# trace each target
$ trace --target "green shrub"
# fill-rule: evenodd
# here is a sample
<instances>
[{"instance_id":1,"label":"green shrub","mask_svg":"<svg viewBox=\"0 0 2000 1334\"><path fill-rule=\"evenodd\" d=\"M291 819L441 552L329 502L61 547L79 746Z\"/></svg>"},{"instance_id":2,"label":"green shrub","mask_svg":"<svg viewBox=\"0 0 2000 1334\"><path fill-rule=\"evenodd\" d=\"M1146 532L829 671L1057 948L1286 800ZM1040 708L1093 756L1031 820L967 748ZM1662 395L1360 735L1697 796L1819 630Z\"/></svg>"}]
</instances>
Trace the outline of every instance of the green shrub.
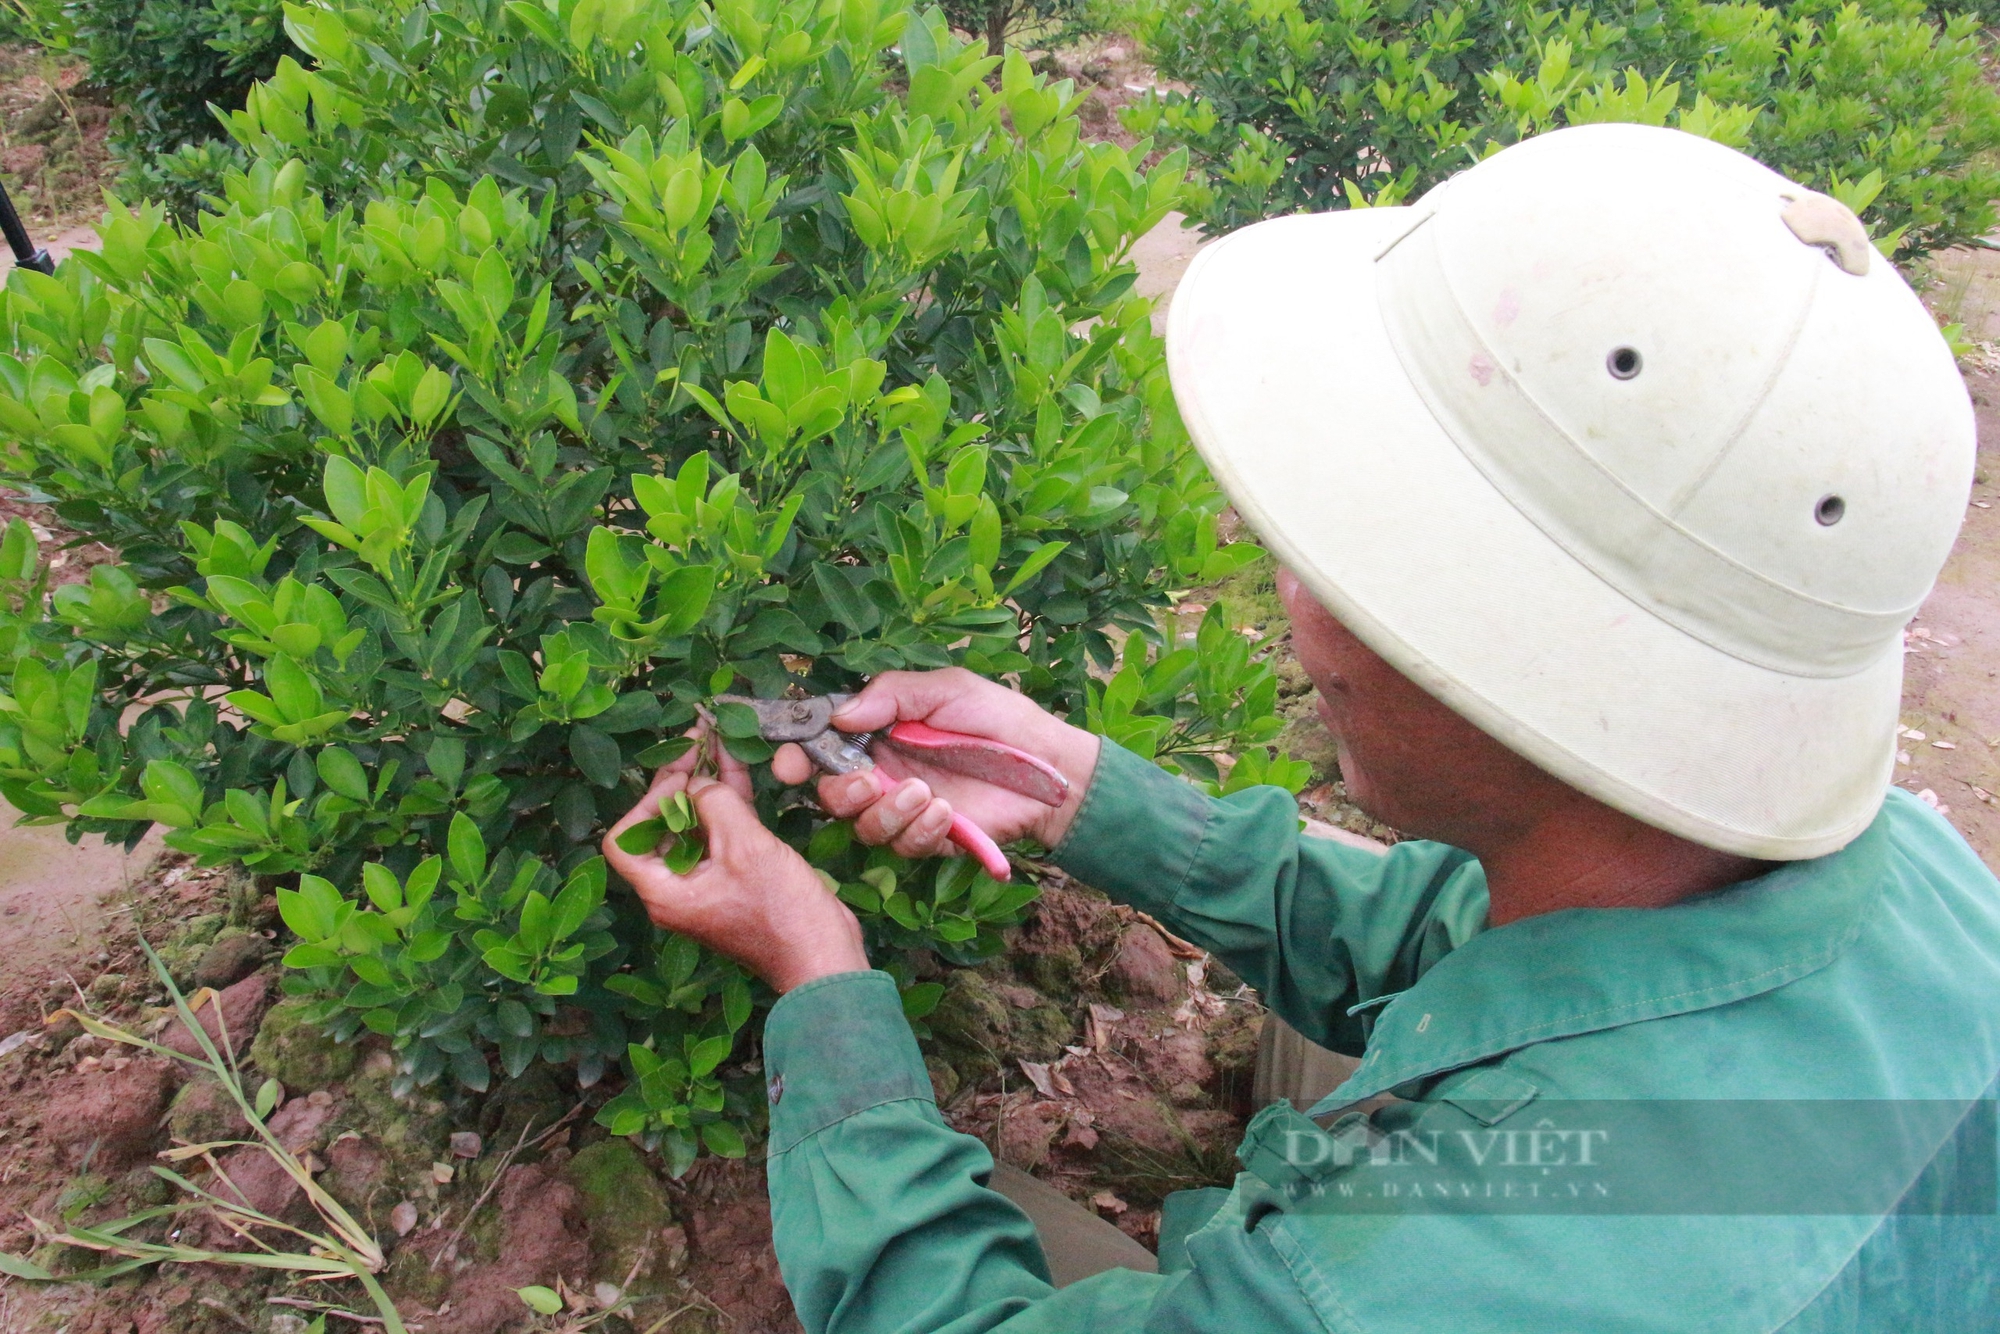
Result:
<instances>
[{"instance_id":1,"label":"green shrub","mask_svg":"<svg viewBox=\"0 0 2000 1334\"><path fill-rule=\"evenodd\" d=\"M238 109L252 83L271 74L280 58L294 49L284 33L279 0L16 0L26 25L43 44L73 52L88 61L91 79L107 93L113 110L113 150L126 163L128 182L159 198L164 192L180 212L192 209L195 186L212 187L218 173L212 170L191 183L185 170L159 172L153 160L188 146L206 145L224 136L212 108Z\"/></svg>"},{"instance_id":2,"label":"green shrub","mask_svg":"<svg viewBox=\"0 0 2000 1334\"><path fill-rule=\"evenodd\" d=\"M1046 45L1052 37L1060 41L1085 18L1086 0L946 0L940 7L951 27L983 38L989 55L1000 56L1009 43L1032 32L1037 43Z\"/></svg>"},{"instance_id":3,"label":"green shrub","mask_svg":"<svg viewBox=\"0 0 2000 1334\"><path fill-rule=\"evenodd\" d=\"M1991 158L2000 141L2000 98L1984 73L1985 43L1976 14L1931 19L1920 0L1872 0L1867 5L1798 0L1781 3L1625 0L1562 11L1519 0L1218 0L1152 10L1145 35L1162 74L1193 89L1152 98L1132 111L1127 124L1189 149L1203 179L1194 207L1201 224L1219 230L1278 213L1402 201L1507 143L1554 126L1608 120L1674 125L1740 147L1801 182L1831 192L1865 214L1882 246L1902 259L1976 239L1992 228L2000 178Z\"/></svg>"},{"instance_id":4,"label":"green shrub","mask_svg":"<svg viewBox=\"0 0 2000 1334\"><path fill-rule=\"evenodd\" d=\"M626 1076L606 1124L662 1142L681 1167L697 1148L738 1153L763 1101L741 1063L756 993L735 967L653 929L592 848L716 693L847 689L884 668L971 665L1212 782L1223 751L1253 748L1231 781L1304 777L1259 748L1278 732L1272 676L1214 611L1190 643L1161 634L1167 588L1221 578L1255 553L1215 541L1220 496L1186 445L1127 251L1179 198L1182 159L1079 139L1074 91L997 60L878 0L563 5L434 0L417 7L289 10L317 72L286 60L232 121L251 164L193 229L114 204L97 255L79 254L52 278L16 271L0 301L0 417L9 475L122 558L47 599L25 526L1 543L0 791L33 818L129 841L159 822L170 845L271 878L293 933L286 989L342 1037L368 1028L393 1040L404 1087L451 1075L472 1088L543 1059ZM926 949L961 965L992 955L1035 891L986 879L968 860L914 864L860 846L761 776L765 815L839 883L892 971ZM716 708L722 733L745 760L769 755L742 706ZM906 992L914 1016L936 1000L928 983Z\"/></svg>"}]
</instances>

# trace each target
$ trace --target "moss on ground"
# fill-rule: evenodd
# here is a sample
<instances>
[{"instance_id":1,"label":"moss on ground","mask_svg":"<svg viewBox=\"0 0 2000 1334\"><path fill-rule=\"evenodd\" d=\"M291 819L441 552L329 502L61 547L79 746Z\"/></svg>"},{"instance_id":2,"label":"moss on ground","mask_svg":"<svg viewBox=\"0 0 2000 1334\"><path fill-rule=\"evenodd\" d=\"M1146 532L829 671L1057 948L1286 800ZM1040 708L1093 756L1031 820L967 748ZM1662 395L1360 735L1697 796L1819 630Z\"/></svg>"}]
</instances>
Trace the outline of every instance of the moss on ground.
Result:
<instances>
[{"instance_id":1,"label":"moss on ground","mask_svg":"<svg viewBox=\"0 0 2000 1334\"><path fill-rule=\"evenodd\" d=\"M659 1288L666 1277L661 1232L675 1222L667 1193L629 1139L605 1139L575 1154L564 1168L564 1178L578 1190L589 1226L593 1259L593 1280L642 1293Z\"/></svg>"},{"instance_id":2,"label":"moss on ground","mask_svg":"<svg viewBox=\"0 0 2000 1334\"><path fill-rule=\"evenodd\" d=\"M252 1059L262 1073L279 1080L289 1091L298 1092L321 1088L351 1075L360 1056L356 1045L338 1043L303 1018L310 1002L291 998L275 1006L265 1017L251 1048Z\"/></svg>"}]
</instances>

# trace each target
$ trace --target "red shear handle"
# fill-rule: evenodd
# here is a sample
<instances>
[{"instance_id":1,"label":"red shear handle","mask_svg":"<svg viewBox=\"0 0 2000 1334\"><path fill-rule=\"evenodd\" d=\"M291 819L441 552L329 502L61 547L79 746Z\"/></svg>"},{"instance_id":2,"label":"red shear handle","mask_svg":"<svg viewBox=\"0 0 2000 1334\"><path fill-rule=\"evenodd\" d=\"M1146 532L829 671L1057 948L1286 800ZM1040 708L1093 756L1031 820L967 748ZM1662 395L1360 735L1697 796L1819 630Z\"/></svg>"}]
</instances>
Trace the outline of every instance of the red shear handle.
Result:
<instances>
[{"instance_id":1,"label":"red shear handle","mask_svg":"<svg viewBox=\"0 0 2000 1334\"><path fill-rule=\"evenodd\" d=\"M964 815L953 812L949 833L949 840L976 858L990 877L1002 883L1008 882L1012 876L1010 864L996 843L975 823Z\"/></svg>"},{"instance_id":2,"label":"red shear handle","mask_svg":"<svg viewBox=\"0 0 2000 1334\"><path fill-rule=\"evenodd\" d=\"M941 730L919 721L902 721L889 726L883 738L931 766L976 778L1056 808L1067 796L1069 782L1060 771L1040 758L990 738ZM985 860L984 854L958 837L955 820L953 839ZM978 836L990 847L994 846L982 831Z\"/></svg>"}]
</instances>

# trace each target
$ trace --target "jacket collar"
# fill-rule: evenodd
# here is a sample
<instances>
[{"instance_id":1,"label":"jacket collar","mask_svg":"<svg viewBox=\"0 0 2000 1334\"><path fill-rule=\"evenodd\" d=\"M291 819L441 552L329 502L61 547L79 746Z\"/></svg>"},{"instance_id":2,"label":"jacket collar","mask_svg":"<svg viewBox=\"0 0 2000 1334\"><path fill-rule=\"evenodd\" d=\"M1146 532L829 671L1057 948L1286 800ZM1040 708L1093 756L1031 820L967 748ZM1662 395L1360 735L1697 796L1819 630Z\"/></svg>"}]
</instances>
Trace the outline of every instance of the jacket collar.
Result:
<instances>
[{"instance_id":1,"label":"jacket collar","mask_svg":"<svg viewBox=\"0 0 2000 1334\"><path fill-rule=\"evenodd\" d=\"M1536 1043L1719 1006L1778 988L1827 966L1855 938L1886 877L1890 838L1886 811L1848 846L1823 858L1794 863L1721 891L1658 909L1573 909L1536 916L1484 931L1447 955L1378 1013L1364 1060L1351 1077L1308 1113L1315 1117L1419 1079L1483 1061Z\"/></svg>"}]
</instances>

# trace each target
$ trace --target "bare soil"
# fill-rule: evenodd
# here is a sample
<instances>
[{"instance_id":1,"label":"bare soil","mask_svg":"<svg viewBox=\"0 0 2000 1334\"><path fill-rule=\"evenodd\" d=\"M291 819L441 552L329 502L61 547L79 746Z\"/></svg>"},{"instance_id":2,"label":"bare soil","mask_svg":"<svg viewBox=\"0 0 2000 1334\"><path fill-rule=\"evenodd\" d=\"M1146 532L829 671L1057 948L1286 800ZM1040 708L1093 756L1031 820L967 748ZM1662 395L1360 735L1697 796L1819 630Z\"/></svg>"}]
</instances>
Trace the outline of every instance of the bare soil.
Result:
<instances>
[{"instance_id":1,"label":"bare soil","mask_svg":"<svg viewBox=\"0 0 2000 1334\"><path fill-rule=\"evenodd\" d=\"M100 93L88 82L86 65L32 46L0 46L0 178L35 242L58 258L72 249L95 247L95 234L91 226L103 212L102 191L114 181L119 171L105 144L111 113ZM12 267L13 255L0 245L0 273Z\"/></svg>"},{"instance_id":2,"label":"bare soil","mask_svg":"<svg viewBox=\"0 0 2000 1334\"><path fill-rule=\"evenodd\" d=\"M1968 376L1980 427L1979 466L1964 528L1937 585L1907 635L1903 722L1906 729L1899 756L1897 784L1934 802L1991 868L2000 868L2000 373L1980 372Z\"/></svg>"}]
</instances>

